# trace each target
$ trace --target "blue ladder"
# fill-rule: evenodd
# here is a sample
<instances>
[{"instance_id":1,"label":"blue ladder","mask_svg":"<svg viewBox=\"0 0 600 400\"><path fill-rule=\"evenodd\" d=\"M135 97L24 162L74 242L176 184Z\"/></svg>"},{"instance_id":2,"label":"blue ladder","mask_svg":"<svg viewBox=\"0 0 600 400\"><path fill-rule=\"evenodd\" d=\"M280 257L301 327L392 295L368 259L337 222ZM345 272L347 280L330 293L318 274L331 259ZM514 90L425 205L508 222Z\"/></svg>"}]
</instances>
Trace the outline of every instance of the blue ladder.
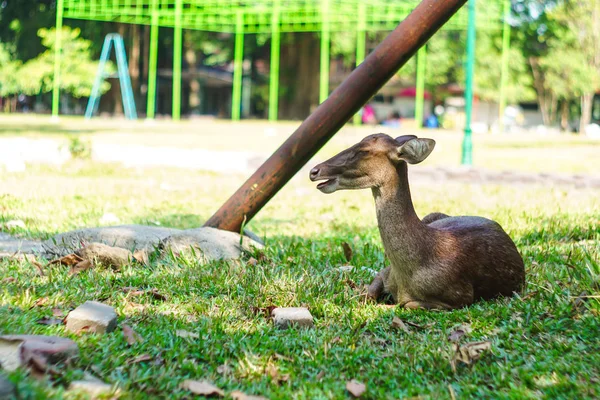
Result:
<instances>
[{"instance_id":1,"label":"blue ladder","mask_svg":"<svg viewBox=\"0 0 600 400\"><path fill-rule=\"evenodd\" d=\"M102 49L98 69L95 80L85 113L85 118L89 119L97 112L100 96L100 87L107 75L105 69L106 64L110 56L110 52L113 41L114 43L118 74L121 89L124 113L127 119L133 120L137 119L137 115L128 67L123 39L121 35L116 33L111 33L106 35Z\"/></svg>"}]
</instances>

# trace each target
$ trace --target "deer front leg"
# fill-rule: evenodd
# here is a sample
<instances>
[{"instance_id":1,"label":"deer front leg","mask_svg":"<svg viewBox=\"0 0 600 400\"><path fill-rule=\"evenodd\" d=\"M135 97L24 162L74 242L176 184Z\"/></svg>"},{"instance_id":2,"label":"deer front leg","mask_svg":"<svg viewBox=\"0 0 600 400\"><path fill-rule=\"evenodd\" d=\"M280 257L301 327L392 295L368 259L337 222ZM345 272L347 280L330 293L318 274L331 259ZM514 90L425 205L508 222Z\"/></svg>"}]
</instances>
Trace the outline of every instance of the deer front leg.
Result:
<instances>
[{"instance_id":1,"label":"deer front leg","mask_svg":"<svg viewBox=\"0 0 600 400\"><path fill-rule=\"evenodd\" d=\"M377 273L377 274L371 283L368 287L367 298L377 301L380 297L389 292L387 292L385 283L388 279L390 272L390 266Z\"/></svg>"}]
</instances>

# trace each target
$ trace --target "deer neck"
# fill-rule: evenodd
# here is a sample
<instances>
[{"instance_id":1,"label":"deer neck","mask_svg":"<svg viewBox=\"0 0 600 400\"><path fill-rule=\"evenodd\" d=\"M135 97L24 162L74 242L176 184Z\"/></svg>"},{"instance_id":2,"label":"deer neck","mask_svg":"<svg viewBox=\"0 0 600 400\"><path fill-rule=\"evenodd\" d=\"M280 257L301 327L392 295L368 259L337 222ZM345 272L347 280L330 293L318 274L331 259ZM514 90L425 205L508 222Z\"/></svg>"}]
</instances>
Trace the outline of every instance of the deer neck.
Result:
<instances>
[{"instance_id":1,"label":"deer neck","mask_svg":"<svg viewBox=\"0 0 600 400\"><path fill-rule=\"evenodd\" d=\"M430 240L430 236L426 225L421 222L416 213L412 202L408 180L407 163L401 162L397 168L395 174L384 184L372 189L375 202L379 229L385 251L392 264L392 268L400 267L406 272L416 269L422 263L424 252Z\"/></svg>"}]
</instances>

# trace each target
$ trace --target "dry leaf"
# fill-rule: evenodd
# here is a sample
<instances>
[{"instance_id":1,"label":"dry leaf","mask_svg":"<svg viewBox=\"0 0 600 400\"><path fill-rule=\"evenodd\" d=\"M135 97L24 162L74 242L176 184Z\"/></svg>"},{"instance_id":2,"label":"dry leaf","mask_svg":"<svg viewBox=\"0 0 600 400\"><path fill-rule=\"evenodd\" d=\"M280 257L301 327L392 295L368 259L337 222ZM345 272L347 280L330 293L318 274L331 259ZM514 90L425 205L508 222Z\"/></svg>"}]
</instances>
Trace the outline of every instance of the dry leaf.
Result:
<instances>
[{"instance_id":1,"label":"dry leaf","mask_svg":"<svg viewBox=\"0 0 600 400\"><path fill-rule=\"evenodd\" d=\"M235 400L267 400L267 398L266 397L250 395L246 395L246 394L240 391L234 391L230 393L230 396Z\"/></svg>"},{"instance_id":2,"label":"dry leaf","mask_svg":"<svg viewBox=\"0 0 600 400\"><path fill-rule=\"evenodd\" d=\"M36 321L37 324L46 325L60 325L64 323L63 319L48 317L44 317Z\"/></svg>"},{"instance_id":3,"label":"dry leaf","mask_svg":"<svg viewBox=\"0 0 600 400\"><path fill-rule=\"evenodd\" d=\"M13 283L17 281L17 279L13 277L9 277L2 279L0 282L1 283Z\"/></svg>"},{"instance_id":4,"label":"dry leaf","mask_svg":"<svg viewBox=\"0 0 600 400\"><path fill-rule=\"evenodd\" d=\"M29 262L36 267L37 271L39 276L45 276L45 273L44 273L42 264L37 261L34 258L33 260L29 259Z\"/></svg>"},{"instance_id":5,"label":"dry leaf","mask_svg":"<svg viewBox=\"0 0 600 400\"><path fill-rule=\"evenodd\" d=\"M94 267L91 261L87 260L83 260L75 265L71 267L71 268L68 273L70 276L76 275L83 271L91 269Z\"/></svg>"},{"instance_id":6,"label":"dry leaf","mask_svg":"<svg viewBox=\"0 0 600 400\"><path fill-rule=\"evenodd\" d=\"M36 307L39 307L47 304L49 300L49 298L47 297L42 297L40 298L34 302L34 304L28 309L30 310Z\"/></svg>"},{"instance_id":7,"label":"dry leaf","mask_svg":"<svg viewBox=\"0 0 600 400\"><path fill-rule=\"evenodd\" d=\"M456 342L460 341L460 339L472 330L469 324L464 324L455 329L448 337L448 340L452 342Z\"/></svg>"},{"instance_id":8,"label":"dry leaf","mask_svg":"<svg viewBox=\"0 0 600 400\"><path fill-rule=\"evenodd\" d=\"M269 376L270 376L272 380L275 384L279 384L279 383L288 381L290 376L288 375L290 374L283 374L285 375L280 374L278 369L275 365L271 364L268 364L265 369L265 373Z\"/></svg>"},{"instance_id":9,"label":"dry leaf","mask_svg":"<svg viewBox=\"0 0 600 400\"><path fill-rule=\"evenodd\" d=\"M58 308L53 308L52 311L52 315L57 318L64 318L66 315L64 311Z\"/></svg>"},{"instance_id":10,"label":"dry leaf","mask_svg":"<svg viewBox=\"0 0 600 400\"><path fill-rule=\"evenodd\" d=\"M191 391L192 393L203 396L215 396L224 397L224 392L217 387L206 381L185 380L181 385L182 389Z\"/></svg>"},{"instance_id":11,"label":"dry leaf","mask_svg":"<svg viewBox=\"0 0 600 400\"><path fill-rule=\"evenodd\" d=\"M176 330L176 336L184 338L192 338L197 339L200 337L199 334L192 332L191 332L184 330Z\"/></svg>"},{"instance_id":12,"label":"dry leaf","mask_svg":"<svg viewBox=\"0 0 600 400\"><path fill-rule=\"evenodd\" d=\"M143 338L130 327L128 325L124 324L123 323L122 328L123 334L127 343L131 346L135 344L143 341Z\"/></svg>"},{"instance_id":13,"label":"dry leaf","mask_svg":"<svg viewBox=\"0 0 600 400\"><path fill-rule=\"evenodd\" d=\"M247 264L249 264L253 266L256 266L258 262L254 257L251 257L247 262Z\"/></svg>"},{"instance_id":14,"label":"dry leaf","mask_svg":"<svg viewBox=\"0 0 600 400\"><path fill-rule=\"evenodd\" d=\"M342 342L342 339L338 336L336 336L336 337L332 339L330 343L333 344Z\"/></svg>"},{"instance_id":15,"label":"dry leaf","mask_svg":"<svg viewBox=\"0 0 600 400\"><path fill-rule=\"evenodd\" d=\"M405 324L418 329L428 329L434 326L435 324L436 323L431 323L424 325L420 325L410 321L403 321Z\"/></svg>"},{"instance_id":16,"label":"dry leaf","mask_svg":"<svg viewBox=\"0 0 600 400\"><path fill-rule=\"evenodd\" d=\"M147 354L143 354L127 361L127 364L132 364L139 363L143 362L150 361L154 358L153 357Z\"/></svg>"},{"instance_id":17,"label":"dry leaf","mask_svg":"<svg viewBox=\"0 0 600 400\"><path fill-rule=\"evenodd\" d=\"M366 390L366 385L353 379L353 380L347 382L346 384L346 388L349 393L353 396L357 398L361 396Z\"/></svg>"},{"instance_id":18,"label":"dry leaf","mask_svg":"<svg viewBox=\"0 0 600 400\"><path fill-rule=\"evenodd\" d=\"M491 348L491 341L482 341L480 342L473 342L460 346L456 343L453 343L454 354L452 359L451 364L453 371L456 371L456 366L459 361L468 365L469 365L478 360L483 352Z\"/></svg>"},{"instance_id":19,"label":"dry leaf","mask_svg":"<svg viewBox=\"0 0 600 400\"><path fill-rule=\"evenodd\" d=\"M350 262L352 258L353 254L353 252L350 246L347 242L343 242L342 245L345 257L347 262Z\"/></svg>"},{"instance_id":20,"label":"dry leaf","mask_svg":"<svg viewBox=\"0 0 600 400\"><path fill-rule=\"evenodd\" d=\"M82 261L83 261L83 258L73 253L60 258L56 260L51 261L48 265L54 264L58 264L66 266L72 266L77 264Z\"/></svg>"},{"instance_id":21,"label":"dry leaf","mask_svg":"<svg viewBox=\"0 0 600 400\"><path fill-rule=\"evenodd\" d=\"M324 372L323 370L319 372L316 376L316 380L319 381L326 375L325 370Z\"/></svg>"},{"instance_id":22,"label":"dry leaf","mask_svg":"<svg viewBox=\"0 0 600 400\"><path fill-rule=\"evenodd\" d=\"M270 318L272 314L272 311L277 308L277 306L271 305L270 306L264 307L263 308L257 307L251 307L252 313L256 315L258 315L263 314L265 317Z\"/></svg>"},{"instance_id":23,"label":"dry leaf","mask_svg":"<svg viewBox=\"0 0 600 400\"><path fill-rule=\"evenodd\" d=\"M396 316L394 316L392 322L392 327L396 329L400 329L407 333L410 333L410 330L402 320Z\"/></svg>"},{"instance_id":24,"label":"dry leaf","mask_svg":"<svg viewBox=\"0 0 600 400\"><path fill-rule=\"evenodd\" d=\"M224 364L217 367L217 371L218 373L223 375L227 375L233 372L232 368L227 364Z\"/></svg>"},{"instance_id":25,"label":"dry leaf","mask_svg":"<svg viewBox=\"0 0 600 400\"><path fill-rule=\"evenodd\" d=\"M148 292L154 299L162 301L167 301L167 297L159 292L158 289L154 288L150 289L149 288Z\"/></svg>"}]
</instances>

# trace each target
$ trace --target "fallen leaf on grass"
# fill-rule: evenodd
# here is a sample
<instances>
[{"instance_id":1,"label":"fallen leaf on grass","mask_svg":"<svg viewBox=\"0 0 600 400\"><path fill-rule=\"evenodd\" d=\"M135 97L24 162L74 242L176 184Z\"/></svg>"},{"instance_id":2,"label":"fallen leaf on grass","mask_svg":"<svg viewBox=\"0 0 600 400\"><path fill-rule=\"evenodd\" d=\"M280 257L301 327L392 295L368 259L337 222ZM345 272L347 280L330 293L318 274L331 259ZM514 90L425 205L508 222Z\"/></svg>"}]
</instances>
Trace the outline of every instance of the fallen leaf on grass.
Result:
<instances>
[{"instance_id":1,"label":"fallen leaf on grass","mask_svg":"<svg viewBox=\"0 0 600 400\"><path fill-rule=\"evenodd\" d=\"M67 274L71 276L76 275L83 271L88 270L93 268L95 266L88 260L83 260L75 265L71 267L71 268Z\"/></svg>"},{"instance_id":2,"label":"fallen leaf on grass","mask_svg":"<svg viewBox=\"0 0 600 400\"><path fill-rule=\"evenodd\" d=\"M137 333L129 326L123 323L122 328L123 334L127 343L131 346L135 344L143 341L143 338Z\"/></svg>"},{"instance_id":3,"label":"fallen leaf on grass","mask_svg":"<svg viewBox=\"0 0 600 400\"><path fill-rule=\"evenodd\" d=\"M149 288L148 292L154 299L162 301L167 301L167 297L159 292L158 289L154 288L150 289Z\"/></svg>"},{"instance_id":4,"label":"fallen leaf on grass","mask_svg":"<svg viewBox=\"0 0 600 400\"><path fill-rule=\"evenodd\" d=\"M37 324L46 325L61 325L64 323L63 319L48 317L44 317L42 318L37 320L36 322Z\"/></svg>"},{"instance_id":5,"label":"fallen leaf on grass","mask_svg":"<svg viewBox=\"0 0 600 400\"><path fill-rule=\"evenodd\" d=\"M267 398L262 396L260 396L248 395L240 391L235 391L230 393L230 396L235 400L267 400Z\"/></svg>"},{"instance_id":6,"label":"fallen leaf on grass","mask_svg":"<svg viewBox=\"0 0 600 400\"><path fill-rule=\"evenodd\" d=\"M405 324L408 325L417 329L428 329L434 326L435 324L436 323L431 323L424 325L420 325L410 321L404 321Z\"/></svg>"},{"instance_id":7,"label":"fallen leaf on grass","mask_svg":"<svg viewBox=\"0 0 600 400\"><path fill-rule=\"evenodd\" d=\"M192 393L203 396L215 396L224 397L224 392L217 387L206 381L185 380L181 385L182 389L191 391Z\"/></svg>"},{"instance_id":8,"label":"fallen leaf on grass","mask_svg":"<svg viewBox=\"0 0 600 400\"><path fill-rule=\"evenodd\" d=\"M251 257L247 262L247 264L254 266L256 266L258 264L258 260L253 257Z\"/></svg>"},{"instance_id":9,"label":"fallen leaf on grass","mask_svg":"<svg viewBox=\"0 0 600 400\"><path fill-rule=\"evenodd\" d=\"M251 307L252 313L255 315L259 315L263 314L266 318L270 318L272 314L273 310L277 308L277 306L271 305L270 306L264 307L254 307L256 306Z\"/></svg>"},{"instance_id":10,"label":"fallen leaf on grass","mask_svg":"<svg viewBox=\"0 0 600 400\"><path fill-rule=\"evenodd\" d=\"M482 341L480 342L473 342L460 346L456 343L453 343L454 354L451 361L451 364L453 371L456 371L456 366L459 361L465 364L470 365L476 361L481 357L482 353L491 348L491 341Z\"/></svg>"},{"instance_id":11,"label":"fallen leaf on grass","mask_svg":"<svg viewBox=\"0 0 600 400\"><path fill-rule=\"evenodd\" d=\"M52 261L47 265L58 264L66 266L73 266L84 260L84 259L76 254L73 253Z\"/></svg>"},{"instance_id":12,"label":"fallen leaf on grass","mask_svg":"<svg viewBox=\"0 0 600 400\"><path fill-rule=\"evenodd\" d=\"M269 376L274 383L278 385L282 382L286 382L289 380L290 376L289 374L280 374L278 369L275 365L271 364L268 364L265 369L265 373Z\"/></svg>"},{"instance_id":13,"label":"fallen leaf on grass","mask_svg":"<svg viewBox=\"0 0 600 400\"><path fill-rule=\"evenodd\" d=\"M58 308L53 308L52 311L52 315L57 318L64 318L66 315L64 311Z\"/></svg>"},{"instance_id":14,"label":"fallen leaf on grass","mask_svg":"<svg viewBox=\"0 0 600 400\"><path fill-rule=\"evenodd\" d=\"M347 382L346 385L346 390L353 396L357 398L361 396L366 390L366 385L353 379L353 380Z\"/></svg>"},{"instance_id":15,"label":"fallen leaf on grass","mask_svg":"<svg viewBox=\"0 0 600 400\"><path fill-rule=\"evenodd\" d=\"M151 263L149 263L149 258L148 251L146 250L138 250L133 253L133 258L141 264L147 266Z\"/></svg>"},{"instance_id":16,"label":"fallen leaf on grass","mask_svg":"<svg viewBox=\"0 0 600 400\"><path fill-rule=\"evenodd\" d=\"M159 292L158 289L154 288L148 289L142 289L135 287L125 287L121 289L124 293L134 296L136 296L144 294L148 294L150 295L157 300L163 301L167 301L167 297Z\"/></svg>"},{"instance_id":17,"label":"fallen leaf on grass","mask_svg":"<svg viewBox=\"0 0 600 400\"><path fill-rule=\"evenodd\" d=\"M454 331L449 334L448 339L448 340L452 342L456 342L460 341L461 338L472 331L470 324L464 324L455 329Z\"/></svg>"},{"instance_id":18,"label":"fallen leaf on grass","mask_svg":"<svg viewBox=\"0 0 600 400\"><path fill-rule=\"evenodd\" d=\"M226 375L231 374L233 371L231 367L227 364L224 364L217 367L217 371L219 374Z\"/></svg>"},{"instance_id":19,"label":"fallen leaf on grass","mask_svg":"<svg viewBox=\"0 0 600 400\"><path fill-rule=\"evenodd\" d=\"M143 362L150 361L154 358L153 357L147 354L143 354L127 361L127 364L134 364Z\"/></svg>"},{"instance_id":20,"label":"fallen leaf on grass","mask_svg":"<svg viewBox=\"0 0 600 400\"><path fill-rule=\"evenodd\" d=\"M346 259L346 261L350 262L352 258L353 254L353 252L350 246L347 242L343 242L342 244L343 252L344 250L344 255Z\"/></svg>"},{"instance_id":21,"label":"fallen leaf on grass","mask_svg":"<svg viewBox=\"0 0 600 400\"><path fill-rule=\"evenodd\" d=\"M323 370L319 372L316 376L316 380L318 381L322 380L322 378L326 375L325 370L324 372Z\"/></svg>"},{"instance_id":22,"label":"fallen leaf on grass","mask_svg":"<svg viewBox=\"0 0 600 400\"><path fill-rule=\"evenodd\" d=\"M9 277L2 279L0 282L1 283L13 283L17 281L17 279L13 277Z\"/></svg>"},{"instance_id":23,"label":"fallen leaf on grass","mask_svg":"<svg viewBox=\"0 0 600 400\"><path fill-rule=\"evenodd\" d=\"M183 338L192 338L197 339L200 337L199 334L192 332L191 332L184 330L176 330L176 336Z\"/></svg>"},{"instance_id":24,"label":"fallen leaf on grass","mask_svg":"<svg viewBox=\"0 0 600 400\"><path fill-rule=\"evenodd\" d=\"M28 259L29 262L36 267L37 271L39 276L45 276L45 275L42 264L37 261L34 259Z\"/></svg>"},{"instance_id":25,"label":"fallen leaf on grass","mask_svg":"<svg viewBox=\"0 0 600 400\"><path fill-rule=\"evenodd\" d=\"M28 309L30 310L36 307L39 307L44 305L48 303L49 299L48 297L42 297L40 298L34 302L34 304Z\"/></svg>"},{"instance_id":26,"label":"fallen leaf on grass","mask_svg":"<svg viewBox=\"0 0 600 400\"><path fill-rule=\"evenodd\" d=\"M410 331L404 322L399 318L395 316L394 315L392 322L392 327L396 329L401 329L407 333L410 333Z\"/></svg>"}]
</instances>

